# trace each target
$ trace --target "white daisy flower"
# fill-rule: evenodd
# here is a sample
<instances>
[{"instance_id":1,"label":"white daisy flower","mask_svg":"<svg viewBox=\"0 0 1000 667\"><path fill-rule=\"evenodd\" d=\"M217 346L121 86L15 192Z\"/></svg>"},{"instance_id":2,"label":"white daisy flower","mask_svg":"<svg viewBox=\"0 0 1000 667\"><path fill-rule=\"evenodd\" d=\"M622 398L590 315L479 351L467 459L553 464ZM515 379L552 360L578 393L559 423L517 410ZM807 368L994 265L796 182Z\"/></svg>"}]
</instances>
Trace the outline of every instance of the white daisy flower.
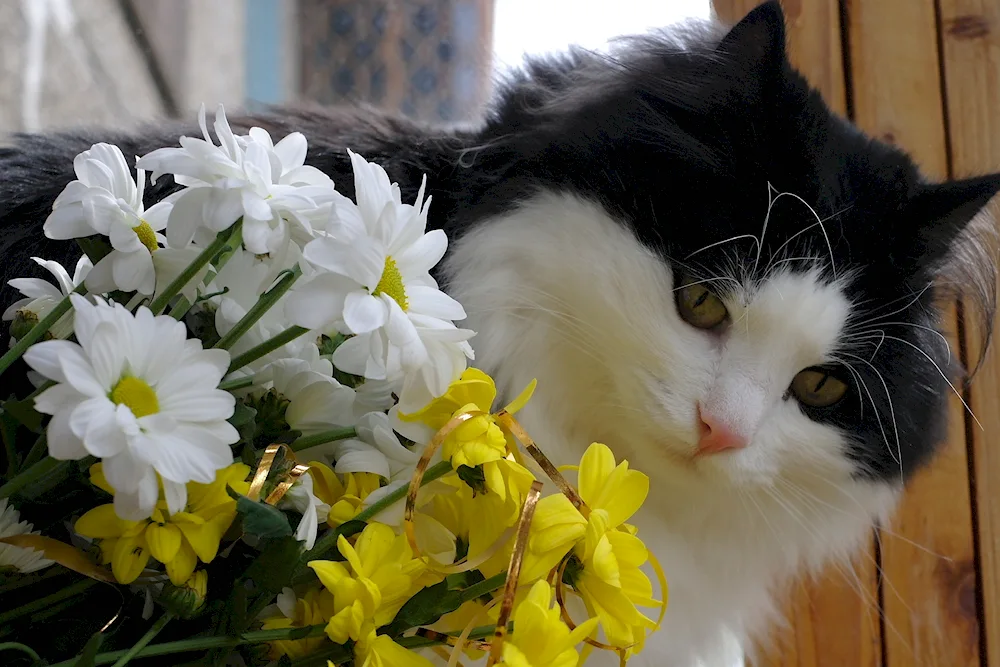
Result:
<instances>
[{"instance_id":1,"label":"white daisy flower","mask_svg":"<svg viewBox=\"0 0 1000 667\"><path fill-rule=\"evenodd\" d=\"M31 573L52 565L53 561L44 558L43 553L38 550L0 543L0 572L9 569L14 569L21 573ZM0 537L9 537L25 534L39 534L32 530L32 524L21 520L18 510L8 506L7 498L0 500Z\"/></svg>"},{"instance_id":2,"label":"white daisy flower","mask_svg":"<svg viewBox=\"0 0 1000 667\"><path fill-rule=\"evenodd\" d=\"M354 336L337 348L332 361L340 370L372 379L394 379L398 374L417 373L430 390L443 394L452 378L452 361L456 355L464 357L471 331L457 329L452 321L466 318L462 305L439 290L429 271L441 260L448 246L443 230L425 231L429 200L423 201L424 183L414 205L401 204L398 185L390 184L386 171L351 152L358 204L338 195L334 200L332 217L325 234L304 247L303 256L316 270L316 274L294 287L289 294L285 311L292 322L311 329L328 330L332 327ZM444 365L444 371L431 371L428 366Z\"/></svg>"},{"instance_id":3,"label":"white daisy flower","mask_svg":"<svg viewBox=\"0 0 1000 667\"><path fill-rule=\"evenodd\" d=\"M334 471L341 474L359 472L374 473L390 481L401 479L409 480L420 455L401 444L390 424L388 416L380 412L372 412L360 419L356 426L357 437L328 443L299 452L298 456L302 460L317 460L328 463L335 462Z\"/></svg>"},{"instance_id":4,"label":"white daisy flower","mask_svg":"<svg viewBox=\"0 0 1000 667\"><path fill-rule=\"evenodd\" d=\"M52 274L56 280L56 284L37 278L20 278L11 280L8 284L22 293L25 298L15 302L3 313L2 319L6 321L14 320L18 315L28 324L33 325L48 315L52 309L83 282L93 265L86 256L82 256L77 263L72 278L65 269L57 262L36 257L30 258ZM63 339L72 334L73 322L73 315L71 311L58 320L49 330L51 337ZM11 345L16 341L12 334Z\"/></svg>"},{"instance_id":5,"label":"white daisy flower","mask_svg":"<svg viewBox=\"0 0 1000 667\"><path fill-rule=\"evenodd\" d=\"M296 530L295 536L297 540L305 542L305 548L310 549L314 546L320 523L325 523L331 507L316 497L313 491L312 475L306 474L301 476L282 498L279 504L280 507L293 509L302 514L302 518Z\"/></svg>"},{"instance_id":6,"label":"white daisy flower","mask_svg":"<svg viewBox=\"0 0 1000 667\"><path fill-rule=\"evenodd\" d=\"M165 228L172 205L168 199L145 210L143 204L145 172L140 168L134 181L121 150L116 146L99 142L75 157L74 168L78 179L69 183L53 204L53 210L42 227L46 236L53 239L74 239L99 234L109 238L113 250L96 264L87 277L87 288L92 292L107 292L115 289L152 295L155 287L155 273L152 255L159 247L161 236L157 233Z\"/></svg>"},{"instance_id":7,"label":"white daisy flower","mask_svg":"<svg viewBox=\"0 0 1000 667\"><path fill-rule=\"evenodd\" d=\"M354 420L355 391L341 384L332 377L332 365L327 374L312 369L307 361L296 359L282 359L269 365L256 379L277 392L289 401L284 417L291 429L300 431L304 436L351 425Z\"/></svg>"},{"instance_id":8,"label":"white daisy flower","mask_svg":"<svg viewBox=\"0 0 1000 667\"><path fill-rule=\"evenodd\" d=\"M290 134L275 145L264 129L254 127L247 136L234 135L221 104L216 113L214 129L220 143L216 145L208 131L204 106L198 115L203 138L180 137L180 148L160 148L139 159L138 165L152 171L153 180L165 173L172 174L178 184L187 187L175 199L166 234L170 247L184 248L201 228L212 234L225 230L243 216L243 241L251 252L261 254L275 251L291 234L287 222L295 222L307 237L311 231L311 216L333 197L333 182L318 169L304 165L307 149L306 139L299 133Z\"/></svg>"},{"instance_id":9,"label":"white daisy flower","mask_svg":"<svg viewBox=\"0 0 1000 667\"><path fill-rule=\"evenodd\" d=\"M77 295L72 295L77 343L65 341L46 341L30 347L23 358L33 369L58 383L35 398L36 410L53 416L47 428L49 454L59 460L77 460L89 454L102 458L106 479L115 490L115 512L125 520L148 518L158 498L158 472L170 513L182 511L186 503L186 482L212 483L218 470L233 463L229 446L238 440L237 430L225 420L233 415L235 400L231 394L217 388L231 360L226 350L204 350L199 340L186 338L186 326L168 316L155 316L143 306L134 315L119 304L110 305L98 298L96 305Z\"/></svg>"}]
</instances>

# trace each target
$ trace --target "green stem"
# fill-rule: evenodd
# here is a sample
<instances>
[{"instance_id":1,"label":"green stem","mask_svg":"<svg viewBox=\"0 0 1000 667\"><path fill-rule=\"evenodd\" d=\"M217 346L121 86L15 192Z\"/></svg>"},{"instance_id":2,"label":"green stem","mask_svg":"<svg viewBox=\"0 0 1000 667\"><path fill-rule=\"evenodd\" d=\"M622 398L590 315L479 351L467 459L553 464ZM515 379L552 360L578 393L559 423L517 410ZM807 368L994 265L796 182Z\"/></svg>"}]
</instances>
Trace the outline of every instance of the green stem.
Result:
<instances>
[{"instance_id":1,"label":"green stem","mask_svg":"<svg viewBox=\"0 0 1000 667\"><path fill-rule=\"evenodd\" d=\"M0 652L11 650L16 650L24 653L31 657L36 663L41 661L40 656L32 649L26 645L16 642L5 642L0 644Z\"/></svg>"},{"instance_id":2,"label":"green stem","mask_svg":"<svg viewBox=\"0 0 1000 667\"><path fill-rule=\"evenodd\" d=\"M355 516L351 521L369 521L382 511L407 495L409 485L404 485L377 501ZM320 559L327 553L335 549L340 532L338 528L327 533L317 541L312 549L304 553L300 559L300 564L304 564L310 561ZM427 470L422 478L421 487L452 471L452 467L450 461L441 461Z\"/></svg>"},{"instance_id":3,"label":"green stem","mask_svg":"<svg viewBox=\"0 0 1000 667\"><path fill-rule=\"evenodd\" d=\"M114 663L113 667L123 667L155 638L173 617L171 613L165 612L154 624L118 661Z\"/></svg>"},{"instance_id":4,"label":"green stem","mask_svg":"<svg viewBox=\"0 0 1000 667\"><path fill-rule=\"evenodd\" d=\"M38 396L46 390L58 383L52 380L48 380L42 384L29 394L24 400L26 401L32 401Z\"/></svg>"},{"instance_id":5,"label":"green stem","mask_svg":"<svg viewBox=\"0 0 1000 667\"><path fill-rule=\"evenodd\" d=\"M219 233L214 241L205 248L185 270L166 286L161 294L150 303L149 308L154 315L161 313L173 297L180 293L183 289L198 273L204 267L226 246L228 241L242 227L242 218L232 227Z\"/></svg>"},{"instance_id":6,"label":"green stem","mask_svg":"<svg viewBox=\"0 0 1000 667\"><path fill-rule=\"evenodd\" d=\"M47 439L44 433L38 437L28 453L22 465L25 468L29 468L39 461L44 457L47 450Z\"/></svg>"},{"instance_id":7,"label":"green stem","mask_svg":"<svg viewBox=\"0 0 1000 667\"><path fill-rule=\"evenodd\" d=\"M179 321L180 322L193 305L187 297L182 295L181 297L174 306L169 313L171 317Z\"/></svg>"},{"instance_id":8,"label":"green stem","mask_svg":"<svg viewBox=\"0 0 1000 667\"><path fill-rule=\"evenodd\" d=\"M0 498L6 498L20 491L28 485L54 472L60 468L69 466L72 462L57 460L51 457L46 457L27 469L22 471L12 479L0 487Z\"/></svg>"},{"instance_id":9,"label":"green stem","mask_svg":"<svg viewBox=\"0 0 1000 667\"><path fill-rule=\"evenodd\" d=\"M221 382L218 388L225 391L230 391L244 388L252 386L255 379L255 375L249 375L235 378Z\"/></svg>"},{"instance_id":10,"label":"green stem","mask_svg":"<svg viewBox=\"0 0 1000 667\"><path fill-rule=\"evenodd\" d=\"M8 611L0 614L0 626L22 616L34 613L62 600L73 597L85 591L98 583L95 579L85 578L50 595L33 601Z\"/></svg>"},{"instance_id":11,"label":"green stem","mask_svg":"<svg viewBox=\"0 0 1000 667\"><path fill-rule=\"evenodd\" d=\"M352 427L335 429L318 433L313 435L301 437L292 442L289 446L292 451L299 451L327 443L356 437L357 433L356 429Z\"/></svg>"},{"instance_id":12,"label":"green stem","mask_svg":"<svg viewBox=\"0 0 1000 667\"><path fill-rule=\"evenodd\" d=\"M149 645L135 653L134 658L155 656L194 651L202 651L215 648L233 648L246 644L256 644L293 638L298 639L324 636L326 624L295 628L287 628L249 632L233 637L226 636L198 637L166 643ZM98 654L95 658L95 665L112 663L126 655L128 650ZM51 667L71 667L76 663L76 658L55 664Z\"/></svg>"},{"instance_id":13,"label":"green stem","mask_svg":"<svg viewBox=\"0 0 1000 667\"><path fill-rule=\"evenodd\" d=\"M338 664L351 658L350 654L346 653L344 646L334 645L327 649L299 659L292 662L292 667L321 667L327 664L328 659ZM395 642L408 649L421 648L442 644L441 640L418 636L411 636L396 639ZM481 626L472 630L468 637L469 641L490 637L495 631L495 626ZM511 623L508 628L513 628ZM452 637L458 636L453 634Z\"/></svg>"},{"instance_id":14,"label":"green stem","mask_svg":"<svg viewBox=\"0 0 1000 667\"><path fill-rule=\"evenodd\" d=\"M230 349L238 340L244 334L287 292L301 275L301 269L298 265L285 272L283 276L276 282L272 288L260 296L257 302L234 326L231 330L218 341L214 347L221 349Z\"/></svg>"},{"instance_id":15,"label":"green stem","mask_svg":"<svg viewBox=\"0 0 1000 667\"><path fill-rule=\"evenodd\" d=\"M7 370L11 365L21 357L30 346L43 337L46 332L66 313L72 308L70 296L66 296L41 320L28 332L18 340L16 344L7 351L0 359L0 374ZM86 287L82 284L75 289L73 293L82 294L86 292Z\"/></svg>"},{"instance_id":16,"label":"green stem","mask_svg":"<svg viewBox=\"0 0 1000 667\"><path fill-rule=\"evenodd\" d=\"M507 572L502 572L494 576L472 585L466 588L461 591L461 598L463 603L479 598L500 588L505 584Z\"/></svg>"},{"instance_id":17,"label":"green stem","mask_svg":"<svg viewBox=\"0 0 1000 667\"><path fill-rule=\"evenodd\" d=\"M228 372L232 372L241 368L265 356L271 352L278 349L293 340L309 332L309 330L305 328L297 326L292 326L269 339L238 356L233 359L229 367Z\"/></svg>"}]
</instances>

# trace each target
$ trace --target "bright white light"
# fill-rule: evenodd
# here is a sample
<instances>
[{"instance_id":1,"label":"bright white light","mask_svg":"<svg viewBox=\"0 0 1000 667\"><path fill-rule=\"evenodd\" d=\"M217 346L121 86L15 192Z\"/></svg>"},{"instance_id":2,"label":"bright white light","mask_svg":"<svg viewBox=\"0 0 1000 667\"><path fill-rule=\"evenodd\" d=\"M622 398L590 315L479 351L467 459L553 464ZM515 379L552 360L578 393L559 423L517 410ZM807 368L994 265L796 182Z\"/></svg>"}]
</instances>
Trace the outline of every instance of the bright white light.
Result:
<instances>
[{"instance_id":1,"label":"bright white light","mask_svg":"<svg viewBox=\"0 0 1000 667\"><path fill-rule=\"evenodd\" d=\"M521 63L524 54L541 54L561 51L573 44L602 51L609 39L623 35L640 34L654 28L661 28L689 17L709 18L710 14L710 0L496 0L494 22L494 67L501 70Z\"/></svg>"}]
</instances>

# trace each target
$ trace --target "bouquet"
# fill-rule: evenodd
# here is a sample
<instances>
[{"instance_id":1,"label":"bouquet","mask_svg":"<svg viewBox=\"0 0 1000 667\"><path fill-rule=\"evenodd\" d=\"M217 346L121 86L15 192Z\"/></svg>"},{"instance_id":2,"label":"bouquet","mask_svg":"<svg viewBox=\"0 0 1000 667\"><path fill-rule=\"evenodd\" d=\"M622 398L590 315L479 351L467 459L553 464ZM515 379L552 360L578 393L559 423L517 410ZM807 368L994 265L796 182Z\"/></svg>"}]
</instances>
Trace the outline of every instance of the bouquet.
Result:
<instances>
[{"instance_id":1,"label":"bouquet","mask_svg":"<svg viewBox=\"0 0 1000 667\"><path fill-rule=\"evenodd\" d=\"M31 392L0 402L0 428L7 462L0 498L0 646L4 664L123 665L142 659L148 664L420 666L465 661L513 667L576 666L594 649L614 651L623 664L659 625L666 605L666 585L658 565L628 521L646 499L649 479L596 442L576 465L556 469L515 418L534 392L534 382L503 408L490 375L467 366L473 355L462 305L439 290L431 272L448 248L444 231L427 231L426 177L414 202L407 204L382 168L351 152L355 198L344 197L325 174L305 164L307 139L296 132L276 142L260 127L235 136L220 106L210 135L202 108L201 136L138 157L135 176L117 146L98 143L74 159L76 177L55 201L43 231L50 239L76 239L83 253L72 274L57 263L33 257L56 281L27 278L10 281L25 296L6 310L12 345L0 360L5 387L21 384ZM169 174L174 192L145 209L146 172L153 183Z\"/></svg>"}]
</instances>

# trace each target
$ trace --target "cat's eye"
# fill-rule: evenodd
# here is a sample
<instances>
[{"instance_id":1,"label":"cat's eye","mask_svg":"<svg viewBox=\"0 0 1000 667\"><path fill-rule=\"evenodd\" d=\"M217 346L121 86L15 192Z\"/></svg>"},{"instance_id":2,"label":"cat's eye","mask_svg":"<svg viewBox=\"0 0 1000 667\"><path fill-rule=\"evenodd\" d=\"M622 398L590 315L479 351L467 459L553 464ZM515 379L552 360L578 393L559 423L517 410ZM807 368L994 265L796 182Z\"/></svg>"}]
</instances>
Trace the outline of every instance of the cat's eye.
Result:
<instances>
[{"instance_id":1,"label":"cat's eye","mask_svg":"<svg viewBox=\"0 0 1000 667\"><path fill-rule=\"evenodd\" d=\"M703 284L685 281L676 293L677 308L682 319L692 326L702 329L712 329L723 323L729 315L726 307L720 298Z\"/></svg>"},{"instance_id":2,"label":"cat's eye","mask_svg":"<svg viewBox=\"0 0 1000 667\"><path fill-rule=\"evenodd\" d=\"M847 393L848 386L829 369L821 367L812 367L799 372L792 381L790 391L803 405L820 408L832 406L841 400Z\"/></svg>"}]
</instances>

